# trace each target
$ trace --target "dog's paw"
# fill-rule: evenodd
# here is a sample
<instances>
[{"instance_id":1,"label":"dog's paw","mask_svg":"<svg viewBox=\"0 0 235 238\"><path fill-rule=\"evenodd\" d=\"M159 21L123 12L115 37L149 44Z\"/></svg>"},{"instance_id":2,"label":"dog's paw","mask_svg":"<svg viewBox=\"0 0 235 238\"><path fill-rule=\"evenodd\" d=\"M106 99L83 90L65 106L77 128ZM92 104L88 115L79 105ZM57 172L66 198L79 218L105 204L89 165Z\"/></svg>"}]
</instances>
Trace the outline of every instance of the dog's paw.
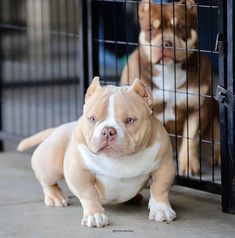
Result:
<instances>
[{"instance_id":1,"label":"dog's paw","mask_svg":"<svg viewBox=\"0 0 235 238\"><path fill-rule=\"evenodd\" d=\"M89 216L84 216L81 222L82 227L83 226L92 227L103 227L108 225L109 223L109 221L107 217L104 213L95 213L97 214L87 215Z\"/></svg>"},{"instance_id":2,"label":"dog's paw","mask_svg":"<svg viewBox=\"0 0 235 238\"><path fill-rule=\"evenodd\" d=\"M198 175L200 170L200 166L199 161L197 157L191 157L188 162L187 158L181 159L183 158L179 158L179 174L185 176L189 175L190 176L194 175Z\"/></svg>"},{"instance_id":3,"label":"dog's paw","mask_svg":"<svg viewBox=\"0 0 235 238\"><path fill-rule=\"evenodd\" d=\"M149 218L150 220L161 221L161 222L166 221L172 221L176 218L176 214L174 210L171 208L170 204L160 202L156 202L154 198L151 197L149 203L149 210L150 208Z\"/></svg>"},{"instance_id":4,"label":"dog's paw","mask_svg":"<svg viewBox=\"0 0 235 238\"><path fill-rule=\"evenodd\" d=\"M63 207L68 206L68 198L61 190L56 188L56 189L51 190L46 192L45 195L44 201L47 206L59 207Z\"/></svg>"},{"instance_id":5,"label":"dog's paw","mask_svg":"<svg viewBox=\"0 0 235 238\"><path fill-rule=\"evenodd\" d=\"M221 165L221 160L220 155L215 155L213 159L213 157L211 157L210 156L209 163L211 166L215 166L220 167Z\"/></svg>"}]
</instances>

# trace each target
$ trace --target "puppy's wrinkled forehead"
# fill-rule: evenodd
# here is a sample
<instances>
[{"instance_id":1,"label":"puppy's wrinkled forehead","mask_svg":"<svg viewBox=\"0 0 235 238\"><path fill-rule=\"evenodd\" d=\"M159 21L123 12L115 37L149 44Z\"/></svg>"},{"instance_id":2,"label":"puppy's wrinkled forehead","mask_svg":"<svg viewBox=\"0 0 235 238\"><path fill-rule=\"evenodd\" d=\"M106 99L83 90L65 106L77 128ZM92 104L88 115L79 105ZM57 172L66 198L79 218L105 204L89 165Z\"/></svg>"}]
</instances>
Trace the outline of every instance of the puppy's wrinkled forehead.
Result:
<instances>
[{"instance_id":1,"label":"puppy's wrinkled forehead","mask_svg":"<svg viewBox=\"0 0 235 238\"><path fill-rule=\"evenodd\" d=\"M90 117L94 116L98 119L102 120L111 115L119 118L119 119L123 119L128 114L133 114L137 115L142 113L148 113L149 110L147 106L141 98L132 92L128 91L129 87L118 87L109 85L103 88L105 89L99 92L95 92L93 96L87 102L84 106L84 114Z\"/></svg>"},{"instance_id":2,"label":"puppy's wrinkled forehead","mask_svg":"<svg viewBox=\"0 0 235 238\"><path fill-rule=\"evenodd\" d=\"M102 92L95 92L89 100L85 103L84 108L84 114L86 114L88 116L93 116L95 115L100 118L103 117L105 117L107 113L108 103L109 105L109 100L111 93L111 92L107 90L103 90Z\"/></svg>"}]
</instances>

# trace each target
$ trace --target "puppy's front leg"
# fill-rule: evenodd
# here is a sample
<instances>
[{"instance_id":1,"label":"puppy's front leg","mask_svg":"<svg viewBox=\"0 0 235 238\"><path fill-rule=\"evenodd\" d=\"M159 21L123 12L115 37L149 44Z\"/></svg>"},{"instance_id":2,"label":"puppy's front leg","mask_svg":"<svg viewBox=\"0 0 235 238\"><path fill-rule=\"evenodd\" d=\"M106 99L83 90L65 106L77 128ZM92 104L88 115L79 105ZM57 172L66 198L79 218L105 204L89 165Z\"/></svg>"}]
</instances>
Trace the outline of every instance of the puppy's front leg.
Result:
<instances>
[{"instance_id":1,"label":"puppy's front leg","mask_svg":"<svg viewBox=\"0 0 235 238\"><path fill-rule=\"evenodd\" d=\"M150 191L149 210L150 208L149 218L150 220L163 221L171 221L175 219L176 218L176 214L172 208L171 207L168 196L170 188L174 179L175 175L175 165L172 158L172 154L170 152L168 156L169 157L165 157L163 163L160 168L151 173L152 178L152 182L150 187Z\"/></svg>"},{"instance_id":2,"label":"puppy's front leg","mask_svg":"<svg viewBox=\"0 0 235 238\"><path fill-rule=\"evenodd\" d=\"M70 189L74 195L78 197L82 205L83 209L83 218L81 222L82 226L95 227L101 227L105 226L109 224L109 220L104 213L104 209L101 204L98 192L95 186L95 179L91 172L86 168L77 152L71 152L69 162L65 167L65 175L66 181Z\"/></svg>"},{"instance_id":3,"label":"puppy's front leg","mask_svg":"<svg viewBox=\"0 0 235 238\"><path fill-rule=\"evenodd\" d=\"M199 112L197 111L189 115L188 120L185 121L183 132L183 136L182 143L179 154L179 172L181 175L185 175L190 174L188 175L194 174L198 174L200 166L199 167L198 152L198 146L199 140L198 142L199 118Z\"/></svg>"}]
</instances>

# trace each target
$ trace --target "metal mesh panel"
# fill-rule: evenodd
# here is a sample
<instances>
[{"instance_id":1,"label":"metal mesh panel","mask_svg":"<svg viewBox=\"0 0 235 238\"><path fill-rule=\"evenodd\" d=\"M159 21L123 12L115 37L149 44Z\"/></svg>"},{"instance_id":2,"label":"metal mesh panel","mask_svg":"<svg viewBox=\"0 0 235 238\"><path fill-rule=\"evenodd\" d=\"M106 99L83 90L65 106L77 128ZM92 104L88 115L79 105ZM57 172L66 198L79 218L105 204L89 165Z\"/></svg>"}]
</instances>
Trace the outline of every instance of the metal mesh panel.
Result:
<instances>
[{"instance_id":1,"label":"metal mesh panel","mask_svg":"<svg viewBox=\"0 0 235 238\"><path fill-rule=\"evenodd\" d=\"M45 128L58 125L62 123L76 119L81 111L82 98L79 93L79 49L78 45L79 37L79 5L77 0L51 1L47 0L43 1L36 0L22 1L0 1L1 5L1 19L0 23L1 39L1 81L3 89L2 96L2 126L4 134L9 134L17 136L25 136Z\"/></svg>"},{"instance_id":2,"label":"metal mesh panel","mask_svg":"<svg viewBox=\"0 0 235 238\"><path fill-rule=\"evenodd\" d=\"M153 92L157 89L160 95L157 103L156 114L167 128L170 120L173 125L173 130L168 130L174 149L174 155L177 166L177 183L196 188L217 193L221 193L221 183L219 152L220 145L219 130L219 125L215 118L218 118L218 105L215 101L215 88L218 82L218 52L215 46L217 31L217 20L218 8L217 1L187 1L187 8L184 1L151 1L128 1L95 0L93 4L94 12L100 12L99 17L93 16L93 29L96 28L92 41L98 56L98 64L93 69L94 74L100 75L105 84L109 83L118 84L125 64L128 77L126 82L131 83L134 75L148 83ZM167 62L150 62L155 56L155 48L161 49L163 55L166 50L172 50L172 57L171 74L169 75L169 66ZM166 32L164 24L168 24L165 19L167 15L171 15L172 21L171 34L175 35L169 44L164 44L166 35L170 32ZM143 29L140 9L145 4L147 10L142 14L147 14L149 29ZM197 35L196 43L192 45L188 39L192 38L192 34L188 28L193 28ZM184 87L180 87L179 80L180 69L183 69L185 78ZM156 83L156 68L161 71L159 79L162 83ZM199 164L196 172L191 169L193 161ZM179 31L184 31L182 38L184 45L179 43ZM176 57L182 51L185 59L177 61ZM159 29L154 25L154 19L160 20ZM147 65L142 62L147 53L149 58ZM178 120L184 116L184 124L183 129ZM180 99L185 105L182 113L180 110ZM135 50L135 60L129 60ZM161 43L156 43L157 36L161 37ZM173 103L171 109L166 108L168 103ZM159 106L163 108L161 115L158 111ZM196 106L192 107L192 100L196 101ZM140 34L145 34L145 43ZM182 174L182 163L186 164ZM194 11L194 18L189 14ZM191 132L196 125L195 133ZM181 158L186 156L186 162ZM134 63L136 72L133 72ZM192 83L192 74L195 79ZM145 56L142 55L145 49ZM173 120L169 119L173 115Z\"/></svg>"}]
</instances>

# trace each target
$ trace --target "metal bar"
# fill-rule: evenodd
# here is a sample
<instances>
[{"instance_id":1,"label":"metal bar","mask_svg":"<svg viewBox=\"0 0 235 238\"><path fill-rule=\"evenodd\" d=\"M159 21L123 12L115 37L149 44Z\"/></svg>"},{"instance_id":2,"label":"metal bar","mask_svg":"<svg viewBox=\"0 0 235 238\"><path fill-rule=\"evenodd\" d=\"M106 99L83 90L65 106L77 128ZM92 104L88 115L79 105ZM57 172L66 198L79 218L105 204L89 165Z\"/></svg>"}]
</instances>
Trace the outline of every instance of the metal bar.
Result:
<instances>
[{"instance_id":1,"label":"metal bar","mask_svg":"<svg viewBox=\"0 0 235 238\"><path fill-rule=\"evenodd\" d=\"M0 140L6 141L5 140L16 142L18 143L19 142L26 136L28 135L20 135L17 133L5 131L0 131Z\"/></svg>"},{"instance_id":2,"label":"metal bar","mask_svg":"<svg viewBox=\"0 0 235 238\"><path fill-rule=\"evenodd\" d=\"M214 86L213 85L214 79L213 75L212 58L212 48L213 50L212 42L212 38L213 30L212 32L213 27L212 10L211 5L212 7L212 0L210 0L210 21L209 19L210 25L210 49L211 53L210 54L210 59L211 65L210 63L211 73L211 96L212 98L210 108L211 106L211 110L212 118L215 118L213 117L214 113L213 98L213 90ZM215 169L214 150L214 144L212 143L211 151L212 165L212 182L214 182L215 177L214 173ZM214 142L214 119L212 119L212 126L211 124L212 129L211 138L212 138L212 142Z\"/></svg>"},{"instance_id":3,"label":"metal bar","mask_svg":"<svg viewBox=\"0 0 235 238\"><path fill-rule=\"evenodd\" d=\"M116 42L117 39L117 31L115 26L117 25L117 18L116 5L114 2L114 5L112 7L113 20L114 36L114 41ZM117 85L119 81L118 74L118 63L117 48L117 43L115 43L114 49L115 55L115 79Z\"/></svg>"},{"instance_id":4,"label":"metal bar","mask_svg":"<svg viewBox=\"0 0 235 238\"><path fill-rule=\"evenodd\" d=\"M49 43L49 49L50 49L48 53L49 53L48 57L49 63L49 68L50 70L48 74L48 75L50 75L49 79L54 81L55 75L54 59L53 55L54 51L54 47L53 43L54 43L53 35L50 35L48 45ZM51 111L52 115L51 119L54 125L56 121L56 112L55 108L56 102L56 89L54 86L51 91L51 96L50 94L51 102ZM54 18L53 9L53 1L49 1L49 12L50 16L49 21L50 22L49 29L52 30L54 26L54 21L53 23ZM59 79L60 84L61 83L61 79Z\"/></svg>"},{"instance_id":5,"label":"metal bar","mask_svg":"<svg viewBox=\"0 0 235 238\"><path fill-rule=\"evenodd\" d=\"M125 25L125 29L124 33L126 41L124 42L125 48L125 54L126 60L127 64L126 62L127 69L128 85L131 84L130 73L129 67L130 68L129 64L128 47L129 43L128 45L127 34L127 24ZM125 12L125 21L127 21L126 12L126 0L125 1L125 8L124 6ZM116 41L116 44L118 44L117 42L119 41ZM136 44L138 45L137 42ZM139 22L139 19L138 20Z\"/></svg>"},{"instance_id":6,"label":"metal bar","mask_svg":"<svg viewBox=\"0 0 235 238\"><path fill-rule=\"evenodd\" d=\"M79 6L79 16L80 14L79 23L79 48L80 66L81 64L80 71L80 93L81 95L85 95L85 92L88 86L89 73L88 72L88 56L87 52L88 46L88 38L87 34L88 28L88 19L87 13L88 13L87 9L87 5L90 4L90 1L85 1L79 0L79 3L78 1L77 6Z\"/></svg>"},{"instance_id":7,"label":"metal bar","mask_svg":"<svg viewBox=\"0 0 235 238\"><path fill-rule=\"evenodd\" d=\"M223 191L222 196L222 204L223 208L222 208L224 212L235 213L235 146L234 148L235 140L235 113L231 110L225 110L227 113L227 120L225 125L227 126L227 146L223 149L227 149L226 157L223 158L221 166L222 172L222 187ZM224 77L226 89L235 95L235 83L234 79L235 71L235 50L234 46L235 42L235 28L234 30L235 22L234 16L235 14L235 3L231 0L227 0L227 8L226 13L227 19L227 27L223 30L227 29L226 35L227 41L226 49L227 57L225 61L225 66L227 70Z\"/></svg>"},{"instance_id":8,"label":"metal bar","mask_svg":"<svg viewBox=\"0 0 235 238\"><path fill-rule=\"evenodd\" d=\"M188 67L189 69L188 62L188 58L189 60L188 53L188 43L186 39L186 45L185 43L186 49L185 54L186 58L186 62L185 60L186 66L186 118L187 136L187 175L188 179L190 177L189 170L189 158L190 154L189 147L189 113L188 91L189 87L188 79L189 74L188 71L189 73ZM185 10L184 15L185 13L185 24L186 32L185 30L186 38L187 40L188 38L188 30L187 32L188 27L187 10L187 2L185 2Z\"/></svg>"},{"instance_id":9,"label":"metal bar","mask_svg":"<svg viewBox=\"0 0 235 238\"><path fill-rule=\"evenodd\" d=\"M69 1L67 0L64 4L64 11L63 9L64 18L65 24L64 22L66 35L65 42L66 40L65 46L66 44L65 48L66 54L65 58L66 62L65 61L66 69L66 75L69 76L70 76L70 71L69 67L70 67L69 61L70 55L70 50L69 38L67 33L69 32ZM70 101L71 97L71 93L69 88L67 86L66 91L66 99L69 103L66 108L67 108L66 113L68 117L69 121L71 121L71 105L72 103Z\"/></svg>"},{"instance_id":10,"label":"metal bar","mask_svg":"<svg viewBox=\"0 0 235 238\"><path fill-rule=\"evenodd\" d=\"M142 69L141 66L141 60L140 47L140 43L138 39L137 41L137 43L138 47L137 45L138 53L138 64L139 70L138 74L139 73L138 77L140 80L141 76ZM137 2L136 7L137 23L137 28L140 29L139 14L139 8L140 2ZM128 85L129 83L129 77L128 79ZM116 43L117 45L117 42Z\"/></svg>"},{"instance_id":11,"label":"metal bar","mask_svg":"<svg viewBox=\"0 0 235 238\"><path fill-rule=\"evenodd\" d=\"M125 2L135 4L136 2L136 0L115 0L118 3L123 3ZM95 0L98 2L113 2L114 0ZM210 6L201 4L199 5L198 6L201 8L210 8L208 7ZM174 5L179 6L185 6L185 4L184 3L176 2L176 4ZM164 5L171 5L171 3L164 2ZM197 5L198 4L191 4L191 6L196 7L197 7ZM218 6L216 5L211 6L214 8L218 8ZM152 3L155 4L160 4L158 3Z\"/></svg>"},{"instance_id":12,"label":"metal bar","mask_svg":"<svg viewBox=\"0 0 235 238\"><path fill-rule=\"evenodd\" d=\"M87 84L86 88L88 87L90 83L94 76L98 76L100 75L99 54L99 43L94 41L94 38L96 38L99 36L100 28L100 14L97 14L97 12L100 12L99 5L94 1L89 0L91 1L88 1L89 5L88 6L88 37L88 52L87 50L88 58L88 66L89 64L88 73Z\"/></svg>"},{"instance_id":13,"label":"metal bar","mask_svg":"<svg viewBox=\"0 0 235 238\"><path fill-rule=\"evenodd\" d=\"M59 33L62 31L63 27L63 17L62 13L64 5L62 7L63 1L57 1L56 8L56 26ZM58 56L58 66L59 75L61 75L63 66L63 45L61 34L59 34L58 37L58 44L57 48ZM62 107L59 107L59 123L62 123L64 115L64 112ZM62 105L63 91L60 86L59 90L58 88L59 101L60 105Z\"/></svg>"},{"instance_id":14,"label":"metal bar","mask_svg":"<svg viewBox=\"0 0 235 238\"><path fill-rule=\"evenodd\" d=\"M102 39L94 38L93 40L98 43L113 44L126 45L131 46L135 46L137 47L138 45L143 46L148 46L149 48L149 44L143 44L135 42L128 41L122 41L120 40L116 41L108 39ZM215 51L215 50L211 52L210 50L202 49L200 49L200 52L203 53L209 53L218 54L218 51ZM188 48L188 52L198 52L198 49ZM151 47L162 48L162 46L154 44L152 44ZM185 50L185 48L177 47L175 47L176 50ZM164 48L167 49L173 49L175 48L173 47L168 46L170 47L165 46Z\"/></svg>"},{"instance_id":15,"label":"metal bar","mask_svg":"<svg viewBox=\"0 0 235 238\"><path fill-rule=\"evenodd\" d=\"M72 46L74 50L73 51L73 73L76 77L77 78L80 72L80 70L77 66L78 62L80 65L80 59L77 45L78 41L77 37L76 37L78 30L79 32L78 26L79 28L79 17L77 17L77 10L78 12L77 5L78 1L77 0L73 0L73 19L74 25L72 35L73 33L73 42ZM78 100L79 98L79 88L77 87L73 87L75 98L75 100ZM75 114L76 116L79 115L80 112L79 107L75 107ZM77 80L80 82L78 78Z\"/></svg>"},{"instance_id":16,"label":"metal bar","mask_svg":"<svg viewBox=\"0 0 235 238\"><path fill-rule=\"evenodd\" d=\"M62 78L62 79L46 80L41 79L36 81L29 81L31 80L23 81L6 82L2 82L2 86L4 89L15 88L26 88L33 87L46 86L44 87L51 86L59 86L68 85L79 84L79 80L77 78L71 77L73 78L65 78L67 79Z\"/></svg>"},{"instance_id":17,"label":"metal bar","mask_svg":"<svg viewBox=\"0 0 235 238\"><path fill-rule=\"evenodd\" d=\"M203 181L191 178L185 177L185 178L180 176L176 176L175 180L175 184L191 188L199 190L216 194L221 194L222 189L220 184L218 184L211 182L207 181Z\"/></svg>"},{"instance_id":18,"label":"metal bar","mask_svg":"<svg viewBox=\"0 0 235 238\"><path fill-rule=\"evenodd\" d=\"M2 51L3 53L2 46L2 31L0 28L0 132L1 132L3 128L2 127L3 120L2 122L3 111L2 108L3 104L2 89L3 89L2 84L3 79L2 78L2 66L3 58ZM3 142L0 136L0 151L3 151L4 149Z\"/></svg>"},{"instance_id":19,"label":"metal bar","mask_svg":"<svg viewBox=\"0 0 235 238\"><path fill-rule=\"evenodd\" d=\"M164 81L165 77L164 58L162 61L162 98L163 116L162 121L164 126L166 125L165 120L165 105L166 107L165 98L165 85ZM163 57L164 55L164 51L167 47L164 46L164 36L163 27L161 27L161 52ZM164 25L164 21L163 16L165 9L163 5L163 1L161 0L159 4L160 4L160 11L161 17L160 15L160 20ZM152 63L151 65L151 80L152 78ZM150 39L150 47L152 47L151 40L151 36ZM149 52L152 53L152 48ZM152 56L152 54L151 54L151 58ZM151 31L150 32L151 34Z\"/></svg>"},{"instance_id":20,"label":"metal bar","mask_svg":"<svg viewBox=\"0 0 235 238\"><path fill-rule=\"evenodd\" d=\"M176 61L174 60L174 102L175 100L174 104L175 108L174 110L175 114L175 134L173 138L174 138L175 147L175 151L176 167L176 173L178 176L179 172L179 167L178 150L178 140L177 136L178 134L178 130L177 119L178 121L177 114L178 116L177 109L177 97L176 90L177 92L176 77ZM173 2L173 21L174 25L173 30L174 39L173 37L174 55L174 59L177 59L176 58L176 33L175 10L175 2Z\"/></svg>"},{"instance_id":21,"label":"metal bar","mask_svg":"<svg viewBox=\"0 0 235 238\"><path fill-rule=\"evenodd\" d=\"M201 73L200 75L201 69L201 59L200 61L201 56L200 37L198 37L197 47L198 49L197 55L198 54L197 60L198 60L197 64L198 76L198 102L199 120L199 128L198 132L199 140L199 162L200 168L199 172L200 180L202 179L202 148L201 123L201 109L200 104L201 106L201 100L200 96L201 92L200 87L201 89ZM201 27L200 22L199 16L200 14L200 9L198 5L197 7L197 33L199 36L200 25Z\"/></svg>"}]
</instances>

